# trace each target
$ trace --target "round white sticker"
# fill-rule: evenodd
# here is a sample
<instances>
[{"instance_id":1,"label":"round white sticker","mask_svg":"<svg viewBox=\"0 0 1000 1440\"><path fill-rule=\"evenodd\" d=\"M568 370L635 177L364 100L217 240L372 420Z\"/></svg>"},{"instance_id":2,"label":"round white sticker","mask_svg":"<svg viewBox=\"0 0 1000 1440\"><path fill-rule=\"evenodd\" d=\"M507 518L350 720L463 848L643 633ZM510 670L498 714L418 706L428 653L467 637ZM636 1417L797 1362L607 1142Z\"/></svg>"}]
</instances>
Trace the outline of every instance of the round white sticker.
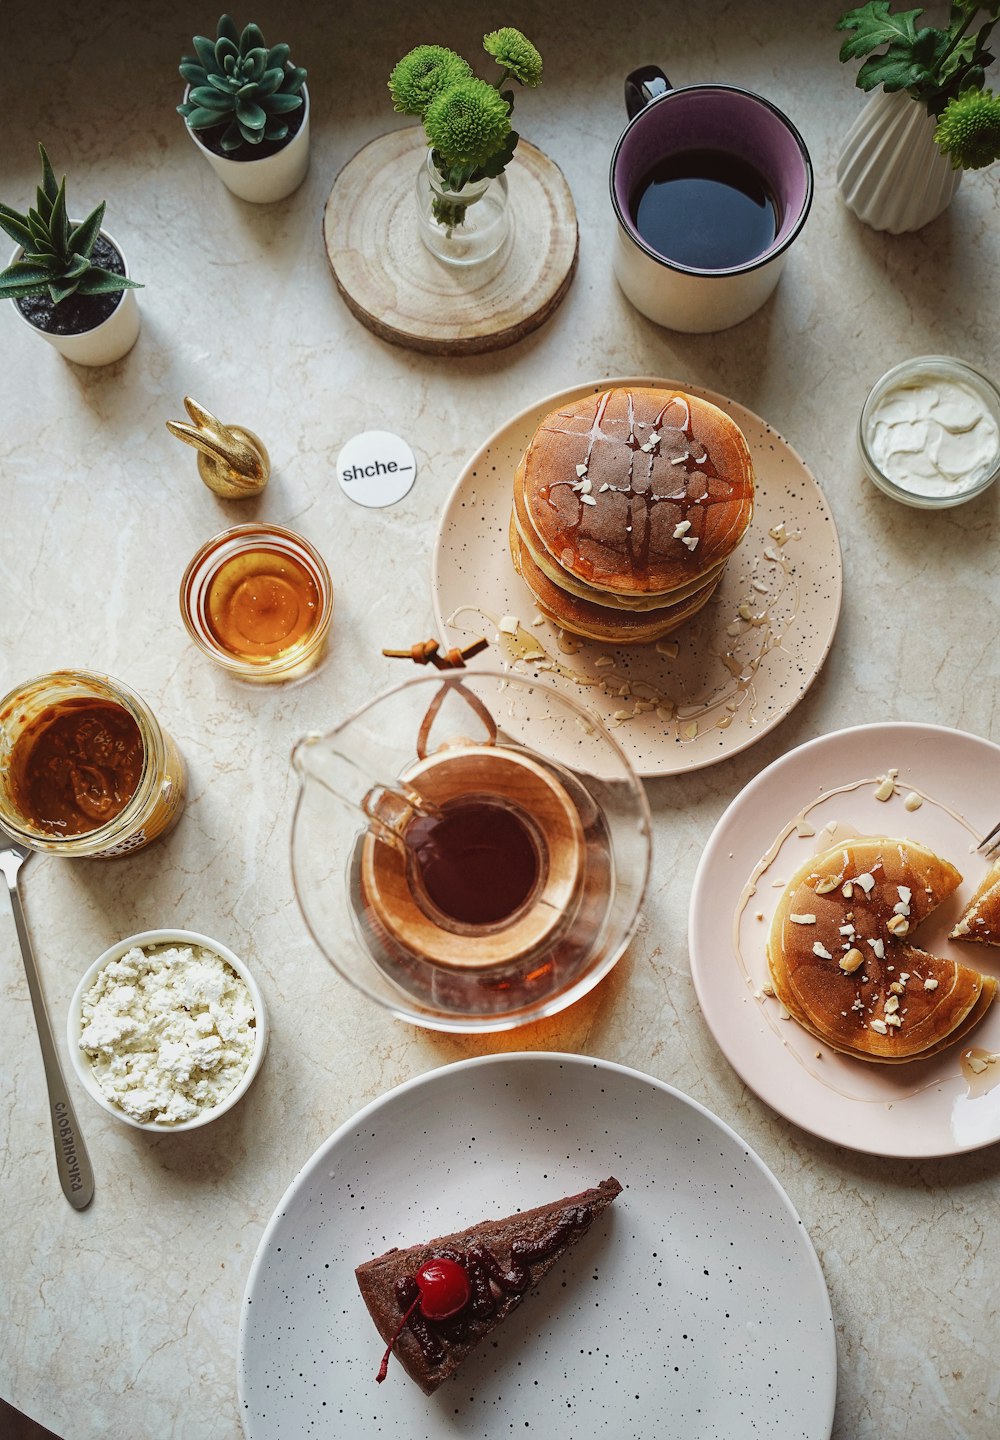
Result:
<instances>
[{"instance_id":1,"label":"round white sticker","mask_svg":"<svg viewBox=\"0 0 1000 1440\"><path fill-rule=\"evenodd\" d=\"M343 446L337 461L337 477L342 490L355 502L369 508L382 508L394 504L408 493L415 479L415 460L412 450L400 437L390 432L373 430L356 435Z\"/></svg>"}]
</instances>

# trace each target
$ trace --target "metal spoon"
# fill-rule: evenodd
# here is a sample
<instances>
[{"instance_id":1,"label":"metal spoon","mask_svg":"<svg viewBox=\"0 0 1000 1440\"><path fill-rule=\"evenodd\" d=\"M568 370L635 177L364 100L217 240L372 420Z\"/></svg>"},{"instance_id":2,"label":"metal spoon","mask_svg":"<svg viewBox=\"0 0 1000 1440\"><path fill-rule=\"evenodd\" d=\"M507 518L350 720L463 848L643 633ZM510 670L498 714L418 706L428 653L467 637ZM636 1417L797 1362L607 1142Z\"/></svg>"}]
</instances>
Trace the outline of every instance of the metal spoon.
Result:
<instances>
[{"instance_id":1,"label":"metal spoon","mask_svg":"<svg viewBox=\"0 0 1000 1440\"><path fill-rule=\"evenodd\" d=\"M79 1211L90 1205L94 1192L94 1178L89 1158L63 1074L48 1018L18 889L18 872L32 852L0 829L0 869L6 879L30 994L47 1083L57 1167L62 1188L71 1205Z\"/></svg>"}]
</instances>

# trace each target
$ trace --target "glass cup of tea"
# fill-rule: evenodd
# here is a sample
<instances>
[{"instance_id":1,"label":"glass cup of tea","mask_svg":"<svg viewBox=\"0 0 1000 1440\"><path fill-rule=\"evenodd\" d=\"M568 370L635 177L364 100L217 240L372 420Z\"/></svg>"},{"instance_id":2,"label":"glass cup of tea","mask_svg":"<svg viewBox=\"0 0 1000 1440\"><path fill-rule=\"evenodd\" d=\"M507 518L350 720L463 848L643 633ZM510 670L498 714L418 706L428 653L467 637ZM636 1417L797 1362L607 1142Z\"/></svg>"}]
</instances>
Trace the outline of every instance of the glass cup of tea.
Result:
<instances>
[{"instance_id":1,"label":"glass cup of tea","mask_svg":"<svg viewBox=\"0 0 1000 1440\"><path fill-rule=\"evenodd\" d=\"M341 976L398 1017L427 1028L460 1032L498 1031L554 1014L591 990L614 966L632 937L647 882L650 858L650 818L645 794L621 748L589 713L551 689L509 674L464 671L416 678L379 697L329 733L305 736L295 747L292 762L302 781L292 831L292 871L297 900L315 941Z\"/></svg>"},{"instance_id":2,"label":"glass cup of tea","mask_svg":"<svg viewBox=\"0 0 1000 1440\"><path fill-rule=\"evenodd\" d=\"M715 332L736 325L754 313L774 291L791 245L805 224L813 194L813 169L804 141L790 120L768 100L734 86L711 84L673 88L658 67L648 65L630 74L625 85L626 108L631 118L614 151L610 172L611 199L617 216L616 278L630 302L653 322L687 333Z\"/></svg>"}]
</instances>

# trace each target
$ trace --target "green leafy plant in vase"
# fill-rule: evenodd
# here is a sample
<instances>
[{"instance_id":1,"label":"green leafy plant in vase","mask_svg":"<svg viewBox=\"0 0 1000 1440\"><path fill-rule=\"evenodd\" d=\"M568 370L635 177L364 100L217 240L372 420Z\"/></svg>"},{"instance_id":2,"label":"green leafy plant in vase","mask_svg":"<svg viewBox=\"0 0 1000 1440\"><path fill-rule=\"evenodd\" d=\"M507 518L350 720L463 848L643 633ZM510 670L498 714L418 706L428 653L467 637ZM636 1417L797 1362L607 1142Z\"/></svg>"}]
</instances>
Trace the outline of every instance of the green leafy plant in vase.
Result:
<instances>
[{"instance_id":1,"label":"green leafy plant in vase","mask_svg":"<svg viewBox=\"0 0 1000 1440\"><path fill-rule=\"evenodd\" d=\"M85 364L104 364L118 358L130 348L138 334L138 311L134 304L113 324L126 292L142 287L128 276L126 262L118 245L102 228L106 205L102 200L82 221L71 221L67 206L65 176L59 184L44 146L39 144L42 174L34 205L24 214L0 203L0 228L19 246L10 264L0 275L0 299L12 299L21 317L69 358Z\"/></svg>"},{"instance_id":2,"label":"green leafy plant in vase","mask_svg":"<svg viewBox=\"0 0 1000 1440\"><path fill-rule=\"evenodd\" d=\"M432 175L433 191L429 205L434 223L443 228L447 241L466 223L468 208L481 201L490 181L502 177L513 156L520 137L511 125L515 91L503 87L512 79L522 86L536 87L541 82L543 63L537 48L519 31L507 26L484 36L483 47L500 69L493 83L477 77L468 63L454 51L438 45L421 45L410 51L393 68L388 84L395 111L421 119L429 148L428 168Z\"/></svg>"},{"instance_id":3,"label":"green leafy plant in vase","mask_svg":"<svg viewBox=\"0 0 1000 1440\"><path fill-rule=\"evenodd\" d=\"M305 87L307 71L290 63L290 47L284 43L269 48L259 26L251 22L241 30L227 13L219 18L215 40L197 35L193 37L195 55L183 57L178 71L188 84L184 99L177 108L193 137L229 188L246 200L267 201L283 198L304 178L308 143L308 93ZM247 162L274 162L250 169Z\"/></svg>"},{"instance_id":4,"label":"green leafy plant in vase","mask_svg":"<svg viewBox=\"0 0 1000 1440\"><path fill-rule=\"evenodd\" d=\"M837 29L851 32L840 48L841 62L864 59L855 82L864 92L876 92L846 141L838 166L838 180L849 206L870 225L896 231L917 228L943 211L954 194L963 170L983 168L1000 158L1000 98L986 87L986 71L996 58L986 46L1000 15L1000 0L985 5L966 0L951 4L947 26L919 26L922 10L893 11L888 0L871 0L841 16ZM897 194L890 197L891 169L897 173Z\"/></svg>"}]
</instances>

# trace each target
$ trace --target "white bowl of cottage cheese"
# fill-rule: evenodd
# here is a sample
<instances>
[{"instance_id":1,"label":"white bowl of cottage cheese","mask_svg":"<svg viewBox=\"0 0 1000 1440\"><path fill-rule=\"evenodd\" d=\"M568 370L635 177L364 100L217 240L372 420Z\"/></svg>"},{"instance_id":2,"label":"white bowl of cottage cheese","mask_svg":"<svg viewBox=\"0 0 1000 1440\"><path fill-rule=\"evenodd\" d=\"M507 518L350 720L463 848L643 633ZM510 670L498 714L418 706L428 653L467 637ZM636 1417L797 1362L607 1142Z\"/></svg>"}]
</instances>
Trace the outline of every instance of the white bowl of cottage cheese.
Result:
<instances>
[{"instance_id":1,"label":"white bowl of cottage cheese","mask_svg":"<svg viewBox=\"0 0 1000 1440\"><path fill-rule=\"evenodd\" d=\"M106 950L83 975L71 1001L67 1029L68 1049L80 1080L91 1095L111 1116L146 1131L171 1132L194 1129L227 1112L242 1098L261 1066L269 1031L262 995L246 964L224 945L194 931L150 930L123 940Z\"/></svg>"}]
</instances>

